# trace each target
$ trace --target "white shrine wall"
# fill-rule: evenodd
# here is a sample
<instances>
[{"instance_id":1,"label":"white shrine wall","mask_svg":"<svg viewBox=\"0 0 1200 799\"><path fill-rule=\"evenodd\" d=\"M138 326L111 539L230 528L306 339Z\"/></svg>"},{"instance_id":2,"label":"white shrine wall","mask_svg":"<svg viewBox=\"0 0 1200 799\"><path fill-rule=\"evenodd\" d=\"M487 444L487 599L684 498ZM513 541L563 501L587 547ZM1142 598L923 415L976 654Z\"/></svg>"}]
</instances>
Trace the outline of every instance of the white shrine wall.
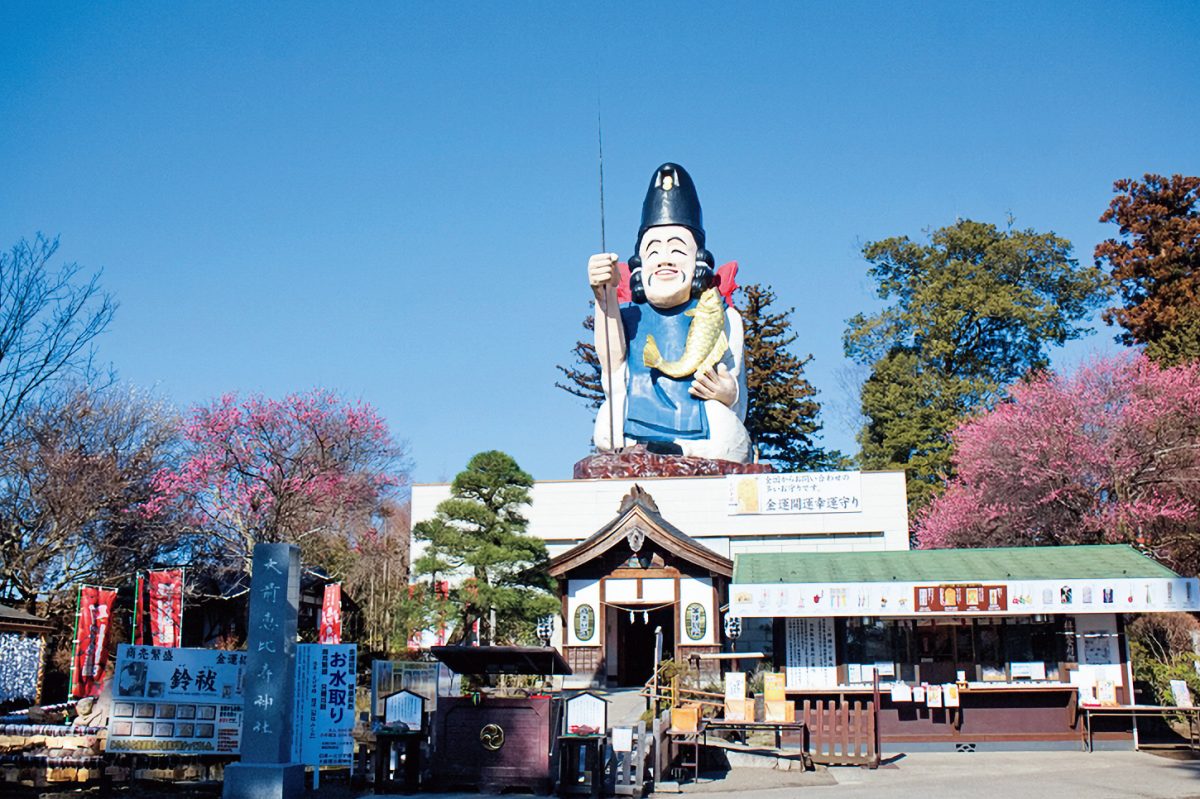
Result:
<instances>
[{"instance_id":1,"label":"white shrine wall","mask_svg":"<svg viewBox=\"0 0 1200 799\"><path fill-rule=\"evenodd\" d=\"M902 471L862 472L860 510L854 512L742 514L730 513L728 487L724 476L536 481L532 489L528 532L545 540L551 557L561 554L609 523L617 514L621 500L636 483L651 494L664 520L719 554L732 559L736 554L754 552L825 552L907 550L909 545L905 476ZM450 496L450 484L416 484L412 490L412 518L414 523L434 517L437 504ZM420 555L420 542L414 542L413 559Z\"/></svg>"}]
</instances>

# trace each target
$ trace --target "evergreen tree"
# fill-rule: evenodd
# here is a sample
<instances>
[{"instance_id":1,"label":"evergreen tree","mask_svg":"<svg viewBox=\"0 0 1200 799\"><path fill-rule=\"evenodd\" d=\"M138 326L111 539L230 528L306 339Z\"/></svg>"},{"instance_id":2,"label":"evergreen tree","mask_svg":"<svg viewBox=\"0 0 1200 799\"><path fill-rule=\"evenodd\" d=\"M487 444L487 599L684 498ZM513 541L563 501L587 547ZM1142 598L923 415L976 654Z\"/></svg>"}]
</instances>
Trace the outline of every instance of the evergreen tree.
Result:
<instances>
[{"instance_id":1,"label":"evergreen tree","mask_svg":"<svg viewBox=\"0 0 1200 799\"><path fill-rule=\"evenodd\" d=\"M892 303L876 314L853 316L843 339L847 356L873 370L862 391L862 409L867 421L859 436L861 466L871 469L907 468L910 510L921 508L940 487L950 469L950 430L969 413L992 407L1010 384L1047 365L1046 347L1082 336L1088 330L1075 324L1104 299L1106 280L1098 268L1080 266L1071 256L1071 243L1051 233L998 228L988 223L962 220L931 233L928 245L901 236L867 244L864 250L880 298Z\"/></svg>"},{"instance_id":2,"label":"evergreen tree","mask_svg":"<svg viewBox=\"0 0 1200 799\"><path fill-rule=\"evenodd\" d=\"M599 360L594 344L587 340L578 340L572 350L576 362L571 366L556 365L557 369L565 376L567 382L556 382L555 386L584 400L588 408L595 410L600 407L604 399L604 391ZM594 330L594 316L589 313L581 324L590 335Z\"/></svg>"},{"instance_id":3,"label":"evergreen tree","mask_svg":"<svg viewBox=\"0 0 1200 799\"><path fill-rule=\"evenodd\" d=\"M438 505L435 517L413 526L414 539L427 543L426 549L413 565L414 573L429 578L431 586L446 578L456 582L448 598L458 612L459 624L452 638L460 643L468 639L475 622L479 622L482 643L531 642L536 619L559 609L558 603L549 593L550 584L546 572L548 556L543 540L526 534L527 521L522 511L529 502L533 479L506 453L490 451L475 455L451 484L451 497ZM492 609L496 615L496 629L490 629L489 619Z\"/></svg>"},{"instance_id":4,"label":"evergreen tree","mask_svg":"<svg viewBox=\"0 0 1200 799\"><path fill-rule=\"evenodd\" d=\"M1113 186L1117 194L1099 220L1119 225L1121 238L1102 241L1095 249L1096 264L1109 269L1125 304L1105 310L1103 319L1126 329L1117 339L1128 345L1145 344L1147 356L1167 366L1200 358L1200 177L1175 175L1168 178L1155 174L1145 174L1142 182L1132 179L1118 180Z\"/></svg>"},{"instance_id":5,"label":"evergreen tree","mask_svg":"<svg viewBox=\"0 0 1200 799\"><path fill-rule=\"evenodd\" d=\"M740 308L745 330L745 364L748 400L745 424L753 443L755 460L769 461L784 471L810 471L828 467L839 459L839 454L828 455L814 441L821 426L818 417L820 406L815 400L816 390L804 376L804 368L813 357L798 358L787 348L798 338L792 327L791 316L795 308L778 311L771 308L777 297L769 285L750 284L740 288Z\"/></svg>"}]
</instances>

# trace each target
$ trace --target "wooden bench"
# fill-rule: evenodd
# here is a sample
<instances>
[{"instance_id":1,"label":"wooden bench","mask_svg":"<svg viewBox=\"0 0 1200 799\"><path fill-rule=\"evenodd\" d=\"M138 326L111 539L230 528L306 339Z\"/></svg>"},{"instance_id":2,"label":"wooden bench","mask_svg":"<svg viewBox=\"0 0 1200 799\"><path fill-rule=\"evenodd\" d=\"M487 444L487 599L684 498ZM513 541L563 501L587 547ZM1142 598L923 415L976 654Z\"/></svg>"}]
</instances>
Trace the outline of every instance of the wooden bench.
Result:
<instances>
[{"instance_id":1,"label":"wooden bench","mask_svg":"<svg viewBox=\"0 0 1200 799\"><path fill-rule=\"evenodd\" d=\"M1194 751L1200 748L1200 708L1193 707L1145 705L1104 706L1104 705L1082 705L1078 708L1084 723L1081 730L1082 742L1088 752L1094 751L1094 739L1093 718L1101 716L1125 716L1133 718L1135 726L1138 716L1158 716L1163 717L1174 714L1186 715L1189 727L1189 748Z\"/></svg>"}]
</instances>

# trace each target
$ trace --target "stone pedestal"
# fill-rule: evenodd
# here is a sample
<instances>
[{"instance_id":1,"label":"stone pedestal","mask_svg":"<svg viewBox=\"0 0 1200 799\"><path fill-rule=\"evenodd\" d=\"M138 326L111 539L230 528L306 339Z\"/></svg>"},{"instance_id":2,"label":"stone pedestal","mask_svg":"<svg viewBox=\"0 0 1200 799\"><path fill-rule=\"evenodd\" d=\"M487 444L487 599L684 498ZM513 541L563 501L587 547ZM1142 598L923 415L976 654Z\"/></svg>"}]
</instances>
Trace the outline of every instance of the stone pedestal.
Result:
<instances>
[{"instance_id":1,"label":"stone pedestal","mask_svg":"<svg viewBox=\"0 0 1200 799\"><path fill-rule=\"evenodd\" d=\"M662 455L649 452L641 445L619 452L602 453L585 458L574 464L574 479L595 479L661 477L712 476L734 474L756 474L773 472L773 467L764 463L739 463L731 461L674 455Z\"/></svg>"},{"instance_id":2,"label":"stone pedestal","mask_svg":"<svg viewBox=\"0 0 1200 799\"><path fill-rule=\"evenodd\" d=\"M223 796L227 798L232 797L239 799L295 799L304 795L305 789L305 767L299 764L239 763L230 763L224 770Z\"/></svg>"}]
</instances>

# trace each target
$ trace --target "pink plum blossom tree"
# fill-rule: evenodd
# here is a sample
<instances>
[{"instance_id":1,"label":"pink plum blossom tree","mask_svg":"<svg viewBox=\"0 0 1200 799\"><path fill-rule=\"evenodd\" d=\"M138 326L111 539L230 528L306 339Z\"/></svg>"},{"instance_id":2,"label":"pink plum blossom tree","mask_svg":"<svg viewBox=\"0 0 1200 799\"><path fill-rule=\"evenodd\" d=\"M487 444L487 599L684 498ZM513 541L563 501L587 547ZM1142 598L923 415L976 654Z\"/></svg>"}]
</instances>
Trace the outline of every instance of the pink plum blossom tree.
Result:
<instances>
[{"instance_id":1,"label":"pink plum blossom tree","mask_svg":"<svg viewBox=\"0 0 1200 799\"><path fill-rule=\"evenodd\" d=\"M954 433L956 473L944 493L915 518L916 537L922 548L1111 543L1129 543L1141 547L1177 569L1194 574L1200 564L1200 363L1163 368L1140 354L1096 361L1067 376L1047 372L1012 387L1010 399L960 425Z\"/></svg>"},{"instance_id":2,"label":"pink plum blossom tree","mask_svg":"<svg viewBox=\"0 0 1200 799\"><path fill-rule=\"evenodd\" d=\"M196 531L204 532L214 559L248 570L255 542L293 542L310 551L328 551L331 541L348 541L373 528L373 516L407 480L404 447L393 440L383 419L368 404L345 402L330 390L318 389L278 400L254 396L243 399L228 393L210 404L194 408L184 422L182 432L184 454L178 466L160 471L154 479L155 496L143 509L151 517L170 508L180 509Z\"/></svg>"}]
</instances>

